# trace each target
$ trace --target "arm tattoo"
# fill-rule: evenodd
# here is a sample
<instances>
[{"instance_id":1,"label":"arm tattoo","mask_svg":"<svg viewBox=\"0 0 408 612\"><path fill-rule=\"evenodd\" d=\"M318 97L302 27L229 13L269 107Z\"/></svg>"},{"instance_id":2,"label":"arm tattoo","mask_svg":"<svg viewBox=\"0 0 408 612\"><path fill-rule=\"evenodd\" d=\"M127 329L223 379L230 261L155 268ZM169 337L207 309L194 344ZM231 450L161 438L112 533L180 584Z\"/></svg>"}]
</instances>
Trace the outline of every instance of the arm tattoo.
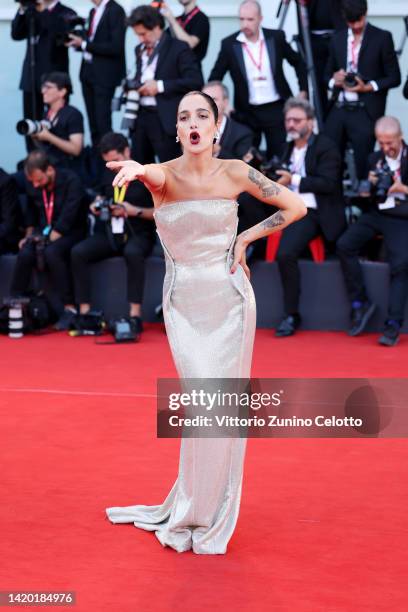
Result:
<instances>
[{"instance_id":1,"label":"arm tattoo","mask_svg":"<svg viewBox=\"0 0 408 612\"><path fill-rule=\"evenodd\" d=\"M285 219L283 214L280 210L274 214L263 221L261 224L262 229L268 229L276 227L281 225L285 223Z\"/></svg>"},{"instance_id":2,"label":"arm tattoo","mask_svg":"<svg viewBox=\"0 0 408 612\"><path fill-rule=\"evenodd\" d=\"M281 191L278 185L269 179L266 178L262 173L251 167L249 169L248 176L251 181L256 184L261 192L263 197L266 198L278 195Z\"/></svg>"}]
</instances>

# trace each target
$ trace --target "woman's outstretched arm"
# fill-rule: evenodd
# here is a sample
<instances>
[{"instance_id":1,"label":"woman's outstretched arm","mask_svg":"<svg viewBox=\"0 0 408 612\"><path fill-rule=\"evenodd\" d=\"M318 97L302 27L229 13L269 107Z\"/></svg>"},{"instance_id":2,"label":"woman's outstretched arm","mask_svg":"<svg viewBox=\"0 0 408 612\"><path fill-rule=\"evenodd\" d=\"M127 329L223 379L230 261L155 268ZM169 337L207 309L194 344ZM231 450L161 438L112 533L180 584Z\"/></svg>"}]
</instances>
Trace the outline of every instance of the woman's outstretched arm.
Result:
<instances>
[{"instance_id":1,"label":"woman's outstretched arm","mask_svg":"<svg viewBox=\"0 0 408 612\"><path fill-rule=\"evenodd\" d=\"M115 161L109 162L105 165L110 169L117 172L112 185L120 187L134 180L138 180L144 183L147 188L152 192L159 191L163 189L165 182L165 173L159 164L150 164L144 165L132 160L127 160L123 161Z\"/></svg>"},{"instance_id":2,"label":"woman's outstretched arm","mask_svg":"<svg viewBox=\"0 0 408 612\"><path fill-rule=\"evenodd\" d=\"M307 209L300 197L285 187L274 182L255 169L240 161L234 161L233 174L237 173L237 182L240 186L242 191L246 191L258 199L268 204L278 207L280 210L256 225L244 231L237 237L234 254L234 261L230 271L234 273L240 262L249 278L249 270L245 258L245 250L250 243L258 239L269 235L286 227L306 215Z\"/></svg>"}]
</instances>

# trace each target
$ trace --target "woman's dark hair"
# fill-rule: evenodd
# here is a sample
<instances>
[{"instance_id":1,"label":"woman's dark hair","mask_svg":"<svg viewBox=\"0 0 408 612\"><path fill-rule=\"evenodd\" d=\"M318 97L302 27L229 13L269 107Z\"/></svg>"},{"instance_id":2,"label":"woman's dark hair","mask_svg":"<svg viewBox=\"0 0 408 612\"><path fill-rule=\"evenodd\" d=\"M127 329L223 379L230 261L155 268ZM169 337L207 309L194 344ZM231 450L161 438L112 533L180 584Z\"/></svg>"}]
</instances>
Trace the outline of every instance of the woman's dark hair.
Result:
<instances>
[{"instance_id":1,"label":"woman's dark hair","mask_svg":"<svg viewBox=\"0 0 408 612\"><path fill-rule=\"evenodd\" d=\"M342 12L345 19L347 23L353 23L357 21L366 14L368 9L367 4L367 0L342 0L341 7Z\"/></svg>"},{"instance_id":2,"label":"woman's dark hair","mask_svg":"<svg viewBox=\"0 0 408 612\"><path fill-rule=\"evenodd\" d=\"M141 5L134 9L130 15L127 21L128 26L133 27L138 25L142 25L148 30L152 30L158 25L163 31L165 27L165 21L163 15L156 9L149 5Z\"/></svg>"},{"instance_id":3,"label":"woman's dark hair","mask_svg":"<svg viewBox=\"0 0 408 612\"><path fill-rule=\"evenodd\" d=\"M215 119L215 123L219 122L218 121L218 108L213 98L207 94L201 91L196 90L198 91L192 91L184 95L182 99L180 100L179 107L180 105L182 100L186 97L193 95L199 95L203 97L209 105L213 114Z\"/></svg>"},{"instance_id":4,"label":"woman's dark hair","mask_svg":"<svg viewBox=\"0 0 408 612\"><path fill-rule=\"evenodd\" d=\"M45 73L42 77L41 81L42 85L46 82L54 84L59 90L66 89L67 91L65 98L67 102L69 98L73 91L72 84L69 74L63 72L59 72L55 71L56 72Z\"/></svg>"}]
</instances>

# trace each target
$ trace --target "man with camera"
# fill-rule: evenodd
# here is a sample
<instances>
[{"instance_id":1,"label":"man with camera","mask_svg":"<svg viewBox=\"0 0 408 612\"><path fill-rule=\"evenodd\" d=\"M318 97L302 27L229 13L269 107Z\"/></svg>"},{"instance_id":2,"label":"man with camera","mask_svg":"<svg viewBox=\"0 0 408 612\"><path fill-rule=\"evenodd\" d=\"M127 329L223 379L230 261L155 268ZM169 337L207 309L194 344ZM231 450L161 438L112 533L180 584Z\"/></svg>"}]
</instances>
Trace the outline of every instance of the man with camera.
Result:
<instances>
[{"instance_id":1,"label":"man with camera","mask_svg":"<svg viewBox=\"0 0 408 612\"><path fill-rule=\"evenodd\" d=\"M160 3L160 11L167 18L172 33L174 37L187 43L193 51L200 66L206 55L209 41L210 29L210 23L208 18L197 5L197 0L178 0L184 9L183 14L176 18L166 3Z\"/></svg>"},{"instance_id":2,"label":"man with camera","mask_svg":"<svg viewBox=\"0 0 408 612\"><path fill-rule=\"evenodd\" d=\"M343 154L347 140L351 141L354 151L357 176L361 180L367 176L367 159L375 145L374 130L375 121L384 115L388 90L400 86L401 76L398 62L391 33L376 27L367 22L367 0L343 0L342 5L343 12L348 28L337 32L332 39L326 69L326 82L332 91L331 108L326 121L325 133L336 142Z\"/></svg>"},{"instance_id":3,"label":"man with camera","mask_svg":"<svg viewBox=\"0 0 408 612\"><path fill-rule=\"evenodd\" d=\"M122 7L114 0L91 0L95 6L90 12L87 31L80 35L71 34L69 45L83 52L83 58L81 66L80 77L93 145L97 145L104 134L111 131L111 104L115 89L120 83L126 74L125 51L126 16Z\"/></svg>"},{"instance_id":4,"label":"man with camera","mask_svg":"<svg viewBox=\"0 0 408 612\"><path fill-rule=\"evenodd\" d=\"M259 146L263 134L266 140L268 160L275 154L281 155L285 140L285 132L282 113L284 103L292 94L283 70L284 59L295 68L300 90L304 96L307 89L307 76L305 66L301 57L287 42L283 31L262 28L261 24L263 19L260 4L254 0L244 0L239 7L240 30L224 39L216 62L209 76L209 81L222 80L228 71L234 84L234 118L248 125L255 133L255 146Z\"/></svg>"},{"instance_id":5,"label":"man with camera","mask_svg":"<svg viewBox=\"0 0 408 612\"><path fill-rule=\"evenodd\" d=\"M7 174L4 170L0 168L0 255L18 250L18 243L21 236L21 230L20 228L22 224L20 207L18 197L17 187L14 178Z\"/></svg>"},{"instance_id":6,"label":"man with camera","mask_svg":"<svg viewBox=\"0 0 408 612\"><path fill-rule=\"evenodd\" d=\"M40 149L44 150L54 167L66 167L75 170L77 166L75 164L83 150L84 132L83 116L80 111L68 103L72 88L70 77L67 73L54 72L44 75L41 89L46 110L42 121L37 123L26 121L19 122L17 126L18 132L31 136Z\"/></svg>"},{"instance_id":7,"label":"man with camera","mask_svg":"<svg viewBox=\"0 0 408 612\"><path fill-rule=\"evenodd\" d=\"M25 119L41 119L43 114L43 103L41 91L42 75L54 71L69 72L69 65L68 50L64 43L64 36L68 29L70 23L77 15L73 10L62 4L57 0L21 0L19 9L12 23L11 35L14 40L27 40L27 48L20 81L20 88L23 92L23 111ZM33 150L33 143L27 138L27 150ZM30 29L32 25L34 37L30 45Z\"/></svg>"},{"instance_id":8,"label":"man with camera","mask_svg":"<svg viewBox=\"0 0 408 612\"><path fill-rule=\"evenodd\" d=\"M390 268L390 285L388 314L383 333L378 342L386 346L393 346L397 343L404 316L404 310L408 293L408 148L403 138L399 121L392 117L383 117L376 122L375 135L381 150L372 154L369 159L369 174L371 205L369 211L364 213L347 230L337 242L337 252L341 263L348 294L352 305L350 335L357 336L364 330L376 307L368 298L359 259L360 249L370 240L378 234L382 234L387 251Z\"/></svg>"},{"instance_id":9,"label":"man with camera","mask_svg":"<svg viewBox=\"0 0 408 612\"><path fill-rule=\"evenodd\" d=\"M172 38L164 29L165 21L160 12L151 6L143 5L132 11L128 23L140 41L135 50L136 56L136 72L133 87L140 96L138 113L132 134L132 155L134 159L143 164L155 162L155 156L162 162L180 156L180 148L176 140L176 123L177 107L183 95L189 91L201 89L203 83L200 69L194 54L186 42Z\"/></svg>"},{"instance_id":10,"label":"man with camera","mask_svg":"<svg viewBox=\"0 0 408 612\"><path fill-rule=\"evenodd\" d=\"M277 260L283 288L285 316L276 330L276 337L286 337L294 334L302 321L299 313L300 279L298 259L313 238L321 234L330 242L334 242L344 229L346 224L344 208L341 192L341 160L339 152L335 144L323 134L313 134L315 113L308 101L297 98L290 98L286 103L284 109L284 119L288 143L281 161L281 169L276 169L277 182L298 193L308 208L308 213L302 220L283 231L277 255Z\"/></svg>"},{"instance_id":11,"label":"man with camera","mask_svg":"<svg viewBox=\"0 0 408 612\"><path fill-rule=\"evenodd\" d=\"M155 227L153 219L153 203L150 193L141 182L135 181L120 189L111 187L114 173L106 169L104 178L100 186L98 198L91 204L91 212L96 216L95 233L76 245L71 252L71 258L77 301L80 305L80 315L87 315L91 310L91 298L90 265L105 258L122 255L125 259L128 271L127 292L130 305L130 323L133 333L139 338L142 331L141 308L144 284L145 259L151 252L155 242ZM122 161L131 159L128 141L121 133L107 133L100 142L100 151L104 161Z\"/></svg>"},{"instance_id":12,"label":"man with camera","mask_svg":"<svg viewBox=\"0 0 408 612\"><path fill-rule=\"evenodd\" d=\"M218 108L219 118L221 122L219 129L219 137L213 148L213 155L221 159L243 159L249 154L252 144L254 134L247 126L236 121L229 116L230 105L228 88L221 81L211 81L204 85L202 91L212 97L216 103Z\"/></svg>"},{"instance_id":13,"label":"man with camera","mask_svg":"<svg viewBox=\"0 0 408 612\"><path fill-rule=\"evenodd\" d=\"M64 306L64 310L55 328L60 330L67 329L75 316L75 310L72 292L69 258L71 249L86 233L86 210L84 206L85 194L79 178L70 170L53 167L44 151L32 151L26 159L24 169L31 188L28 195L25 237L19 243L19 252L12 280L11 295L16 296L25 295L29 287L33 267L48 269L52 286Z\"/></svg>"}]
</instances>

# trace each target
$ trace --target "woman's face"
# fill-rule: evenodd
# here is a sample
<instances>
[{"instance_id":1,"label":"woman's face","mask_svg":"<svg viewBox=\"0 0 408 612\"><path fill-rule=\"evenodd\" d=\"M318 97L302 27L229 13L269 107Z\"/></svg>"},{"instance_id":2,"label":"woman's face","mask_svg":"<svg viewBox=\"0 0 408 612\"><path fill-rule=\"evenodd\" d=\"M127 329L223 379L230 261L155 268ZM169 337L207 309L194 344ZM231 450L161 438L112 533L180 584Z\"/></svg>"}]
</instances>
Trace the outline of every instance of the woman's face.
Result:
<instances>
[{"instance_id":1,"label":"woman's face","mask_svg":"<svg viewBox=\"0 0 408 612\"><path fill-rule=\"evenodd\" d=\"M192 95L184 98L179 105L177 119L177 133L184 151L189 151L193 153L199 153L213 146L213 140L217 130L217 126L214 115L207 101L201 95Z\"/></svg>"}]
</instances>

